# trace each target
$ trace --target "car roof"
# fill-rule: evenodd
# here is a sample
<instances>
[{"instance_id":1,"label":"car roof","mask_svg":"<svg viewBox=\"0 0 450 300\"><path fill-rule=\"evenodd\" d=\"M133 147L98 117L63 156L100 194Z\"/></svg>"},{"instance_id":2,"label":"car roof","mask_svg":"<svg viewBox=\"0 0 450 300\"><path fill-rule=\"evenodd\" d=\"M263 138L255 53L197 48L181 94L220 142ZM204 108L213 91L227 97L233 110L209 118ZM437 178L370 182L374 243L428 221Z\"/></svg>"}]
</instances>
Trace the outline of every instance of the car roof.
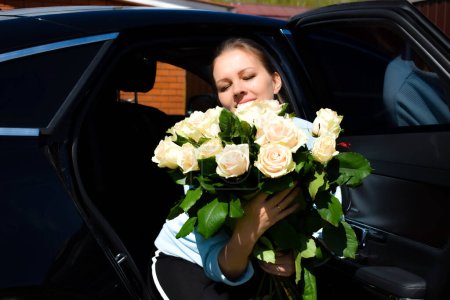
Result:
<instances>
[{"instance_id":1,"label":"car roof","mask_svg":"<svg viewBox=\"0 0 450 300\"><path fill-rule=\"evenodd\" d=\"M53 7L31 8L0 11L0 36L2 36L2 43L0 47L0 53L28 46L91 35L166 27L177 28L182 33L188 25L206 29L213 27L218 28L244 28L248 31L257 30L272 30L285 27L287 21L263 17L214 11L191 9L179 9L127 6L57 6Z\"/></svg>"},{"instance_id":2,"label":"car roof","mask_svg":"<svg viewBox=\"0 0 450 300\"><path fill-rule=\"evenodd\" d=\"M61 6L39 7L25 8L21 8L6 10L0 10L0 16L5 16L28 17L32 17L49 15L53 14L72 13L76 12L93 11L106 10L110 10L114 8L113 6L90 6L86 5L84 6Z\"/></svg>"}]
</instances>

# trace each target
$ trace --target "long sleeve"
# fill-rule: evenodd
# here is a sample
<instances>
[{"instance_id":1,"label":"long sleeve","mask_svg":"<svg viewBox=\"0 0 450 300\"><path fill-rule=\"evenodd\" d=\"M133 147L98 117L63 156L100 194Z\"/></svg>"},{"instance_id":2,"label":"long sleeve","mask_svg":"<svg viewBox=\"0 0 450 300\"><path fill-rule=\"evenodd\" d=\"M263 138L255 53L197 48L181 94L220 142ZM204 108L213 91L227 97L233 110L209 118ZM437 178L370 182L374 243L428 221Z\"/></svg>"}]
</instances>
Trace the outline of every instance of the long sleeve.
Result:
<instances>
[{"instance_id":1,"label":"long sleeve","mask_svg":"<svg viewBox=\"0 0 450 300\"><path fill-rule=\"evenodd\" d=\"M202 259L203 267L207 276L211 279L215 281L222 282L228 285L233 286L240 285L246 282L253 276L254 272L253 266L250 261L247 267L243 274L237 279L231 280L227 279L224 274L223 274L219 265L219 260L218 258L221 251L227 243L230 237L223 231L221 231L214 236L207 239L204 239L199 233L195 232L197 244L200 255Z\"/></svg>"}]
</instances>

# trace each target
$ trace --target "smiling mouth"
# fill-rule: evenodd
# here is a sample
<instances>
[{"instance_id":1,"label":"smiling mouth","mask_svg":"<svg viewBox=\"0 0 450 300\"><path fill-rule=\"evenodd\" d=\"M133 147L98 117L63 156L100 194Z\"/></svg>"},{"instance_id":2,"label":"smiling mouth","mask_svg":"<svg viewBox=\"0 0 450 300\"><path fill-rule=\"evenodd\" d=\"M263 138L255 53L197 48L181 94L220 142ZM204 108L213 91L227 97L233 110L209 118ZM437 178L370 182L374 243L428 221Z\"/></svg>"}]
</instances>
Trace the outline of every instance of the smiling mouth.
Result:
<instances>
[{"instance_id":1,"label":"smiling mouth","mask_svg":"<svg viewBox=\"0 0 450 300\"><path fill-rule=\"evenodd\" d=\"M257 99L251 98L246 98L248 99L243 99L238 102L237 105L243 104L249 102L256 100Z\"/></svg>"}]
</instances>

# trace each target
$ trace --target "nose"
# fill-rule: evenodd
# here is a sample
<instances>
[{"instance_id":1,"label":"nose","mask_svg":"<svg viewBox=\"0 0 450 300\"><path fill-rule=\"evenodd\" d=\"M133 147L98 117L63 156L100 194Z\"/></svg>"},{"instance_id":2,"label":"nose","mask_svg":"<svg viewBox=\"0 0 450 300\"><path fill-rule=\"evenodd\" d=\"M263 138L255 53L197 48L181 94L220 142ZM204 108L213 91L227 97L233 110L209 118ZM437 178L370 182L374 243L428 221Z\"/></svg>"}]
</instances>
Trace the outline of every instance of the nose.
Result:
<instances>
[{"instance_id":1,"label":"nose","mask_svg":"<svg viewBox=\"0 0 450 300\"><path fill-rule=\"evenodd\" d=\"M233 94L235 99L239 99L246 94L245 90L243 86L240 82L235 82L233 85Z\"/></svg>"}]
</instances>

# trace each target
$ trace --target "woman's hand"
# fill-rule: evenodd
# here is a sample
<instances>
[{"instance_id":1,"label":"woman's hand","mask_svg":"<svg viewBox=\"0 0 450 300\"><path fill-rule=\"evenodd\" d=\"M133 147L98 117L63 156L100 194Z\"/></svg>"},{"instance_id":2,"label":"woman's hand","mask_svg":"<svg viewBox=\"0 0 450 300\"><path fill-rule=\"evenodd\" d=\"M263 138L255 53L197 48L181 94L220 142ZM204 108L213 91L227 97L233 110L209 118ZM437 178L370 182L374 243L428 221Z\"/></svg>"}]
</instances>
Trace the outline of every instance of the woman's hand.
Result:
<instances>
[{"instance_id":1,"label":"woman's hand","mask_svg":"<svg viewBox=\"0 0 450 300\"><path fill-rule=\"evenodd\" d=\"M276 259L274 264L262 261L258 261L261 268L266 272L275 275L285 277L289 277L294 274L295 270L295 262L294 257L292 252L285 253L277 252L275 260Z\"/></svg>"},{"instance_id":2,"label":"woman's hand","mask_svg":"<svg viewBox=\"0 0 450 300\"><path fill-rule=\"evenodd\" d=\"M237 235L241 241L250 241L252 244L251 250L252 249L257 240L265 233L265 231L282 219L296 211L299 207L298 203L294 201L301 191L300 187L296 187L290 188L275 194L269 198L267 194L261 193L244 205L244 216L237 220L233 235Z\"/></svg>"},{"instance_id":3,"label":"woman's hand","mask_svg":"<svg viewBox=\"0 0 450 300\"><path fill-rule=\"evenodd\" d=\"M232 279L240 276L247 266L249 257L257 241L268 229L279 221L297 210L300 205L294 200L301 192L300 187L293 187L275 194L270 198L264 193L260 193L244 205L244 216L238 219L230 240L219 255L219 264L224 275Z\"/></svg>"}]
</instances>

